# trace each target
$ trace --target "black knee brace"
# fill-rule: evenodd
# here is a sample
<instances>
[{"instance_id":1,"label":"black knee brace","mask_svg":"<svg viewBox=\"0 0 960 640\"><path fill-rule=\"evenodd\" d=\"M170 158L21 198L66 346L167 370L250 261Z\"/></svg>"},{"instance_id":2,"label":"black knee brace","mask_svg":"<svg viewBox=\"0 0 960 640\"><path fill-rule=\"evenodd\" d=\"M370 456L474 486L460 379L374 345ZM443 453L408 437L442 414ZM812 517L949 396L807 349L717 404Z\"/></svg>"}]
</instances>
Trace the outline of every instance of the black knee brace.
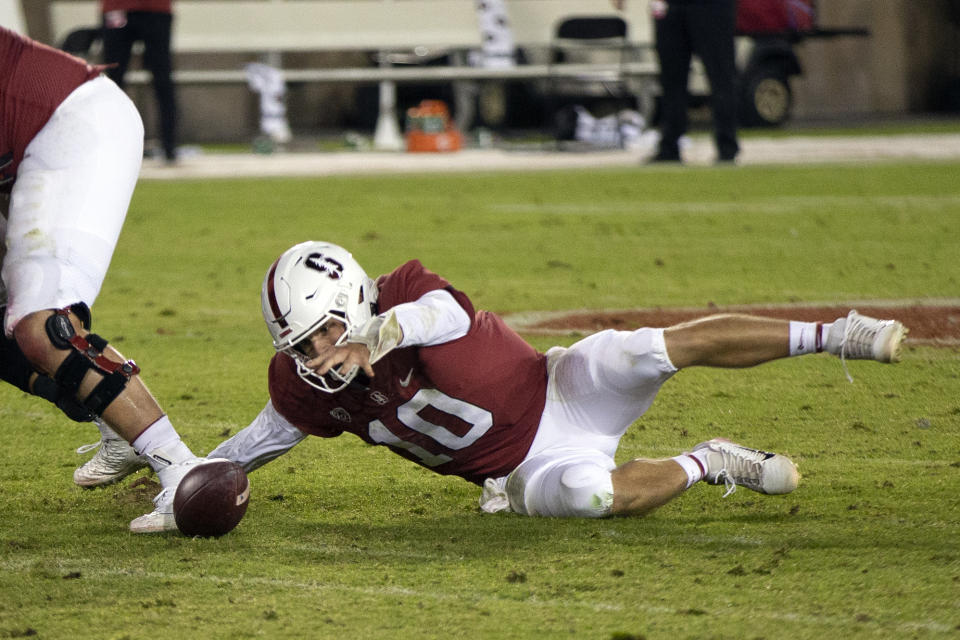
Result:
<instances>
[{"instance_id":1,"label":"black knee brace","mask_svg":"<svg viewBox=\"0 0 960 640\"><path fill-rule=\"evenodd\" d=\"M26 392L30 392L30 378L35 371L32 366L20 349L15 340L8 338L4 335L0 341L0 378Z\"/></svg>"},{"instance_id":2,"label":"black knee brace","mask_svg":"<svg viewBox=\"0 0 960 640\"><path fill-rule=\"evenodd\" d=\"M33 394L48 400L56 406L70 419L77 422L89 422L98 417L91 412L73 395L67 393L51 378L43 374L38 374L29 391Z\"/></svg>"},{"instance_id":3,"label":"black knee brace","mask_svg":"<svg viewBox=\"0 0 960 640\"><path fill-rule=\"evenodd\" d=\"M76 334L68 316L71 310L78 316L86 327L89 322L89 314L85 317L72 308L65 308L55 312L46 322L46 332L54 347L58 349L71 351L53 376L56 385L68 396L74 397L91 413L99 416L113 402L126 386L130 378L138 374L140 370L132 360L122 363L113 361L102 354L109 343L100 336L90 333L84 337ZM76 396L86 372L91 370L104 376L86 398L81 400Z\"/></svg>"},{"instance_id":4,"label":"black knee brace","mask_svg":"<svg viewBox=\"0 0 960 640\"><path fill-rule=\"evenodd\" d=\"M0 336L0 378L26 392L44 398L55 405L72 420L79 422L87 422L93 420L95 416L79 403L74 396L64 393L52 379L35 371L35 370L14 339ZM0 314L0 318L5 317L5 306ZM86 316L79 316L89 318L88 312Z\"/></svg>"}]
</instances>

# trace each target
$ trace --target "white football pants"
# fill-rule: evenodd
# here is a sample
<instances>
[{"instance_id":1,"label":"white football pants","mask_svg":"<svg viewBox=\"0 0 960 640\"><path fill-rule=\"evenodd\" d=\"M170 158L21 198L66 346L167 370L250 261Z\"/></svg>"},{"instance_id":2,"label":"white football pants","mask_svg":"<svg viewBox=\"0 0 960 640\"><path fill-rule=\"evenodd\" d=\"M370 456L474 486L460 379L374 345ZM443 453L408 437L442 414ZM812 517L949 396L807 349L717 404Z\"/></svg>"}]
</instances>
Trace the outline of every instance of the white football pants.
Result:
<instances>
[{"instance_id":1,"label":"white football pants","mask_svg":"<svg viewBox=\"0 0 960 640\"><path fill-rule=\"evenodd\" d=\"M620 440L630 425L648 410L662 385L677 371L667 355L663 329L644 328L632 332L608 330L590 336L567 349L556 347L548 351L548 384L546 404L536 437L526 458L506 479L505 488L511 509L518 513L534 516L579 517L601 517L609 514L614 499L610 473L615 467L614 456Z\"/></svg>"},{"instance_id":2,"label":"white football pants","mask_svg":"<svg viewBox=\"0 0 960 640\"><path fill-rule=\"evenodd\" d=\"M82 84L67 97L27 147L11 193L5 239L7 249L2 268L2 279L9 299L4 332L9 336L20 319L34 311L61 308L81 301L91 307L99 293L123 224L142 163L144 129L139 113L128 97L110 80L102 76Z\"/></svg>"}]
</instances>

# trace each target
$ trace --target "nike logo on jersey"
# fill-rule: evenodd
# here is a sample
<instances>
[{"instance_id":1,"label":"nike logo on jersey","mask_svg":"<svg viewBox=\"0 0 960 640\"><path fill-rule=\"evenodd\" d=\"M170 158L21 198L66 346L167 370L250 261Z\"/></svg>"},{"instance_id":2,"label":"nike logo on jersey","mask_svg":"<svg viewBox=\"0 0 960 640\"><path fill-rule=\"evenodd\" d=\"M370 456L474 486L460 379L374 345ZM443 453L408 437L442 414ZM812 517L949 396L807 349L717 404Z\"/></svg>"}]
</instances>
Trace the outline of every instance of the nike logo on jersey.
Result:
<instances>
[{"instance_id":1,"label":"nike logo on jersey","mask_svg":"<svg viewBox=\"0 0 960 640\"><path fill-rule=\"evenodd\" d=\"M405 388L409 386L413 373L413 369L410 370L405 378L401 378L399 381L400 386Z\"/></svg>"}]
</instances>

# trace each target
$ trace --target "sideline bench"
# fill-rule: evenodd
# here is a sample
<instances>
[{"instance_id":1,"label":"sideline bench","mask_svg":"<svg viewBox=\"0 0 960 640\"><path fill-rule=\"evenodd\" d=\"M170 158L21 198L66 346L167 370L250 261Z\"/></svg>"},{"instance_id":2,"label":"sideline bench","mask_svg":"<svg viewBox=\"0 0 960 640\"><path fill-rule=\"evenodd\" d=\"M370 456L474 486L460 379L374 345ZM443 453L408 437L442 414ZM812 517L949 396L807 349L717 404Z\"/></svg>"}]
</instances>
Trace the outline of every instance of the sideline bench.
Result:
<instances>
[{"instance_id":1,"label":"sideline bench","mask_svg":"<svg viewBox=\"0 0 960 640\"><path fill-rule=\"evenodd\" d=\"M260 56L307 52L406 52L425 61L445 53L463 54L481 49L483 42L474 0L177 0L174 5L175 15L173 48L174 54L236 53ZM499 69L466 65L466 55L453 56L462 62L448 65L360 66L324 68L303 68L280 64L287 82L444 82L464 80L516 80L589 77L601 81L627 76L653 77L657 72L645 2L632 2L635 8L621 14L628 20L630 39L641 57L624 62L549 63L546 59ZM533 51L549 49L559 22L567 17L612 14L609 0L507 0L507 9L516 46ZM55 0L50 6L51 28L56 43L62 42L71 31L99 24L96 1ZM243 68L178 68L173 75L177 83L212 84L247 82ZM128 82L141 83L150 81L145 71L129 71Z\"/></svg>"}]
</instances>

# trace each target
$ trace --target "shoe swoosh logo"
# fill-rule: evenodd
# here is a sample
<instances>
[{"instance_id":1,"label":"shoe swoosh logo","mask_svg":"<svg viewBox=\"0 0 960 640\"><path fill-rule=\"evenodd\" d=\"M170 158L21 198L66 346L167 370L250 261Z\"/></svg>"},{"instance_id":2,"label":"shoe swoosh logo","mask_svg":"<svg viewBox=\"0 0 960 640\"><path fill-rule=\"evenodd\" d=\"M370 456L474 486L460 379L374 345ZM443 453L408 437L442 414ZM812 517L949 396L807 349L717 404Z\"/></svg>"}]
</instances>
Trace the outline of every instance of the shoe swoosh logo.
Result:
<instances>
[{"instance_id":1,"label":"shoe swoosh logo","mask_svg":"<svg viewBox=\"0 0 960 640\"><path fill-rule=\"evenodd\" d=\"M408 387L411 381L413 371L412 367L408 373L406 377L399 380L399 384L404 388Z\"/></svg>"}]
</instances>

